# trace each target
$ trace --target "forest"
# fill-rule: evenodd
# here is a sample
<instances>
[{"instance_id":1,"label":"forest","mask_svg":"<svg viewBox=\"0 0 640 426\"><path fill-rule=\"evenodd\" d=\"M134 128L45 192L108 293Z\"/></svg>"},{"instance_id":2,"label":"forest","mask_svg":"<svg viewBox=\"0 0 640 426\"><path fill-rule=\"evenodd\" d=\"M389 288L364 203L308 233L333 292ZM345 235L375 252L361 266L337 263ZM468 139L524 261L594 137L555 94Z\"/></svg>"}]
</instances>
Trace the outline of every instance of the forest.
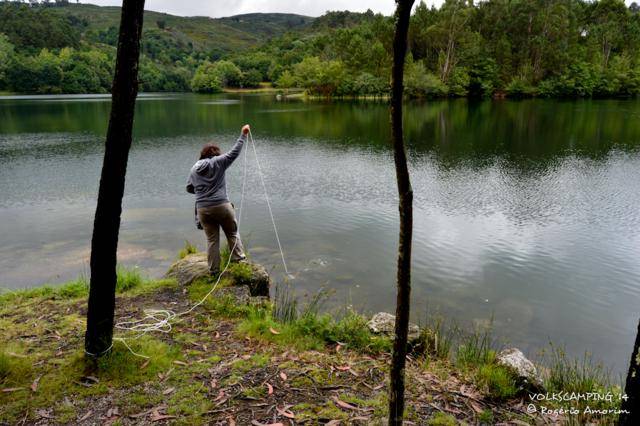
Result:
<instances>
[{"instance_id":1,"label":"forest","mask_svg":"<svg viewBox=\"0 0 640 426\"><path fill-rule=\"evenodd\" d=\"M493 0L477 2L465 0L447 0L439 7L428 7L424 2L417 5L411 17L404 94L411 98L460 97L630 97L640 93L640 7L635 3L628 6L621 0ZM371 12L357 13L344 11L327 13L317 18L288 14L252 14L220 19L175 17L146 11L140 68L141 90L179 92L189 91L211 93L237 88L254 88L269 82L278 89L301 88L314 97L386 97L389 89L393 29L391 17ZM28 3L3 1L0 5L0 91L19 93L107 93L110 89L117 39L117 9L64 2Z\"/></svg>"}]
</instances>

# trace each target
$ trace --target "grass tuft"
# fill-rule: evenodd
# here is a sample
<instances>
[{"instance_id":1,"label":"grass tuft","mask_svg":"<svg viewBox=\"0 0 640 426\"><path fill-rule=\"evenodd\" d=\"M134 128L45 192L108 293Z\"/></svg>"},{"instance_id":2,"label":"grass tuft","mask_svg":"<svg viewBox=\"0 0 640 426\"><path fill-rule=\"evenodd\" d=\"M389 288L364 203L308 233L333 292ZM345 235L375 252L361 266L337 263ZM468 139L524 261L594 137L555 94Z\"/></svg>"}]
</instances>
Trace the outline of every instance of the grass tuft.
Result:
<instances>
[{"instance_id":1,"label":"grass tuft","mask_svg":"<svg viewBox=\"0 0 640 426\"><path fill-rule=\"evenodd\" d=\"M145 280L143 278L137 266L133 268L127 268L122 266L118 266L117 269L116 293L122 293L136 288L142 286Z\"/></svg>"},{"instance_id":2,"label":"grass tuft","mask_svg":"<svg viewBox=\"0 0 640 426\"><path fill-rule=\"evenodd\" d=\"M493 363L486 363L479 367L476 377L476 382L481 386L486 389L487 395L491 398L497 400L506 400L514 397L518 394L519 389L516 383L516 379L510 371L504 367Z\"/></svg>"},{"instance_id":3,"label":"grass tuft","mask_svg":"<svg viewBox=\"0 0 640 426\"><path fill-rule=\"evenodd\" d=\"M179 260L184 258L188 255L197 253L198 251L197 246L192 244L187 240L185 240L185 242L184 246L178 253L178 258Z\"/></svg>"},{"instance_id":4,"label":"grass tuft","mask_svg":"<svg viewBox=\"0 0 640 426\"><path fill-rule=\"evenodd\" d=\"M17 386L22 385L31 374L31 364L28 357L21 354L11 353L4 350L0 352L0 384L3 387Z\"/></svg>"}]
</instances>

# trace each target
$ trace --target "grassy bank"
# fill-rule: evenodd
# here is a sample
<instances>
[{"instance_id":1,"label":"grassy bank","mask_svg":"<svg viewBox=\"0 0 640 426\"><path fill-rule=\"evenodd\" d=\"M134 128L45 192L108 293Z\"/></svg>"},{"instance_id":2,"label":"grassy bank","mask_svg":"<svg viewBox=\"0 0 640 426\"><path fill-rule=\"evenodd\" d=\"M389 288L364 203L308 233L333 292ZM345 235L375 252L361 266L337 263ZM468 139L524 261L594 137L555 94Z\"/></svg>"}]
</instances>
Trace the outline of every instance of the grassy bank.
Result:
<instances>
[{"instance_id":1,"label":"grassy bank","mask_svg":"<svg viewBox=\"0 0 640 426\"><path fill-rule=\"evenodd\" d=\"M242 265L236 265L217 292L191 314L173 324L172 331L142 336L115 334L125 338L132 351L149 358L134 355L121 341L95 365L86 364L82 349L86 309L87 282L84 278L66 284L0 295L0 423L109 423L130 424L152 421L180 424L197 424L219 421L228 424L274 423L321 424L334 420L347 424L380 424L386 413L390 339L370 333L364 316L346 308L331 315L321 313L322 293L301 301L285 287L278 287L273 303L255 299L240 304L225 288L247 273ZM493 340L488 330L466 332L433 321L423 330L407 365L407 419L417 424L452 425L459 422L490 424L507 421L531 423L542 421L542 416L527 414L528 395L519 385L510 371L496 364ZM135 270L118 270L117 318L141 318L143 308L161 308L182 312L209 291L212 280L200 280L183 289L172 280L146 280ZM620 392L609 384L604 373L589 362L578 363L568 359L556 349L545 373L548 392ZM613 416L559 416L545 420L604 421L613 420ZM598 407L616 409L618 398L610 402L598 402ZM569 403L544 402L547 406L562 407Z\"/></svg>"}]
</instances>

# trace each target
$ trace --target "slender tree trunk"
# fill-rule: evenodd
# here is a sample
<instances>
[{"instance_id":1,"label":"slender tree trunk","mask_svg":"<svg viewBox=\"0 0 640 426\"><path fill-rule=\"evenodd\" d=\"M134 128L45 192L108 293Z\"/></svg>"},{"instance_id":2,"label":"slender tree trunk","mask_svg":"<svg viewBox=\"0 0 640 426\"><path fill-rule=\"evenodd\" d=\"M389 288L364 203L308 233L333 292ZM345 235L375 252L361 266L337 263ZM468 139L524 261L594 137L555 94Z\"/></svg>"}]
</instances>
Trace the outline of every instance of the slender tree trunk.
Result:
<instances>
[{"instance_id":1,"label":"slender tree trunk","mask_svg":"<svg viewBox=\"0 0 640 426\"><path fill-rule=\"evenodd\" d=\"M115 72L112 88L112 98L111 111L105 146L105 152L102 169L92 238L90 266L91 272L85 340L85 350L88 355L100 356L109 351L112 344L115 302L117 248L128 155L132 141L132 132L135 102L138 89L138 68L141 36L143 23L144 0L123 0Z\"/></svg>"},{"instance_id":2,"label":"slender tree trunk","mask_svg":"<svg viewBox=\"0 0 640 426\"><path fill-rule=\"evenodd\" d=\"M625 387L626 400L625 398L621 405L621 409L630 413L621 413L619 417L619 424L622 426L640 425L640 322L639 322L635 341L633 349Z\"/></svg>"},{"instance_id":3,"label":"slender tree trunk","mask_svg":"<svg viewBox=\"0 0 640 426\"><path fill-rule=\"evenodd\" d=\"M390 374L389 405L389 425L402 425L404 410L404 372L406 359L408 327L410 308L410 280L412 229L412 209L413 193L410 180L403 138L402 113L404 65L407 47L407 38L410 16L413 0L396 0L395 25L395 31L393 45L393 58L391 88L390 115L393 147L399 197L399 213L400 219L399 242L397 265L397 293L394 346Z\"/></svg>"}]
</instances>

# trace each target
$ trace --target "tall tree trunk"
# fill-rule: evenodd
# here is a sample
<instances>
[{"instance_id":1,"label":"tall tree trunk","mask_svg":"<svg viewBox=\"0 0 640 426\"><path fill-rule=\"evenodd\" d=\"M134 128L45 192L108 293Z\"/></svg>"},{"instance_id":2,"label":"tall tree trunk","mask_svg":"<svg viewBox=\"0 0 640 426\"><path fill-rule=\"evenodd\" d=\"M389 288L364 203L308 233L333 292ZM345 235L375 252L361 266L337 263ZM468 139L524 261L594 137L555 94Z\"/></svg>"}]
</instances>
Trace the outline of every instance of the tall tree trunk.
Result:
<instances>
[{"instance_id":1,"label":"tall tree trunk","mask_svg":"<svg viewBox=\"0 0 640 426\"><path fill-rule=\"evenodd\" d=\"M393 56L390 109L391 129L399 199L399 213L400 219L399 242L397 265L397 290L395 332L392 361L390 372L389 407L389 425L401 425L404 411L404 372L406 359L408 327L410 308L410 273L411 265L412 221L412 210L413 192L411 186L403 138L402 113L404 65L407 47L407 38L410 16L413 0L396 0L395 25L395 31L393 45Z\"/></svg>"},{"instance_id":2,"label":"tall tree trunk","mask_svg":"<svg viewBox=\"0 0 640 426\"><path fill-rule=\"evenodd\" d=\"M138 89L138 68L141 36L143 23L144 0L123 0L115 72L112 88L112 98L111 111L105 146L105 151L98 195L91 246L90 268L91 272L85 340L85 350L88 355L100 356L110 350L112 343L115 301L117 249L128 155L132 141L132 132L135 102Z\"/></svg>"},{"instance_id":3,"label":"tall tree trunk","mask_svg":"<svg viewBox=\"0 0 640 426\"><path fill-rule=\"evenodd\" d=\"M629 413L621 413L619 417L619 424L623 426L640 425L640 322L639 322L636 336L625 386L626 399L624 399L621 405L621 409Z\"/></svg>"}]
</instances>

